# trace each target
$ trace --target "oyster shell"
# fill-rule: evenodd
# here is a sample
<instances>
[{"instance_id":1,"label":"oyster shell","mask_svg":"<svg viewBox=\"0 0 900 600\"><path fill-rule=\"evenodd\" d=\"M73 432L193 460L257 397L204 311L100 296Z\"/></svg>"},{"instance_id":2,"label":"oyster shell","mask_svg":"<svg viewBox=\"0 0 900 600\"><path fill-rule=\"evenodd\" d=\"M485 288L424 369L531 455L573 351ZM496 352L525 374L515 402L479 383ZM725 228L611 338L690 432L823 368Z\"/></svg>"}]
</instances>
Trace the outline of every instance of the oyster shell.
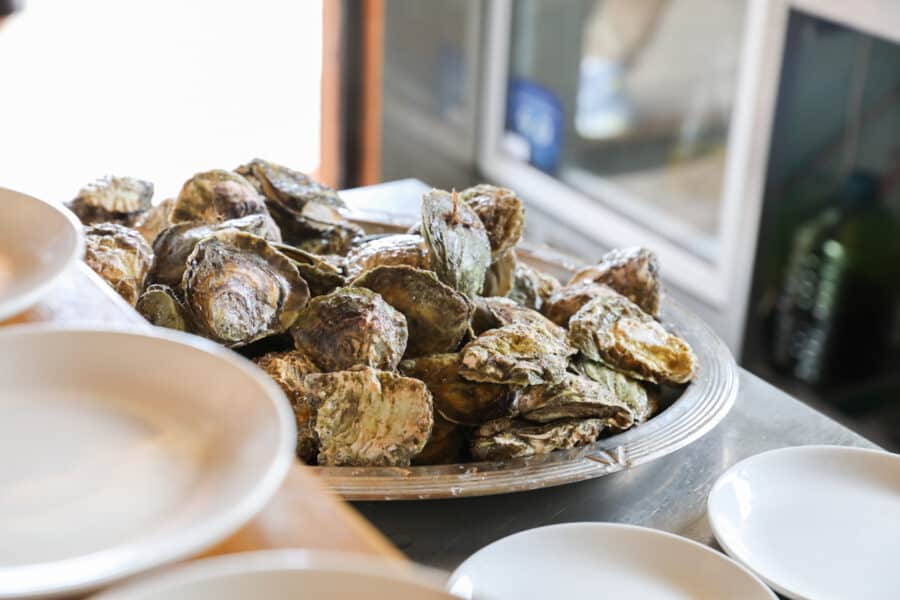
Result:
<instances>
[{"instance_id":1,"label":"oyster shell","mask_svg":"<svg viewBox=\"0 0 900 600\"><path fill-rule=\"evenodd\" d=\"M81 221L85 225L89 225L106 222L131 225L142 212L150 208L154 187L152 183L130 177L106 176L87 185L79 191L78 195L66 205Z\"/></svg>"},{"instance_id":2,"label":"oyster shell","mask_svg":"<svg viewBox=\"0 0 900 600\"><path fill-rule=\"evenodd\" d=\"M361 365L387 370L395 370L406 348L408 334L406 318L379 295L365 288L343 287L323 296L313 298L299 316L290 331L298 351L305 353L322 371L339 371Z\"/></svg>"},{"instance_id":3,"label":"oyster shell","mask_svg":"<svg viewBox=\"0 0 900 600\"><path fill-rule=\"evenodd\" d=\"M517 265L517 260L514 250L509 250L492 262L486 274L484 285L482 291L482 296L495 297L502 297L507 295L513 288L515 269Z\"/></svg>"},{"instance_id":4,"label":"oyster shell","mask_svg":"<svg viewBox=\"0 0 900 600\"><path fill-rule=\"evenodd\" d=\"M152 245L155 239L161 231L171 225L170 215L175 199L169 198L158 204L153 206L135 218L133 227L143 236L148 243Z\"/></svg>"},{"instance_id":5,"label":"oyster shell","mask_svg":"<svg viewBox=\"0 0 900 600\"><path fill-rule=\"evenodd\" d=\"M660 303L661 289L658 273L659 269L656 256L652 251L638 247L613 250L604 255L597 264L580 269L569 281L569 285L580 282L590 281L607 285L632 301L651 316L658 316Z\"/></svg>"},{"instance_id":6,"label":"oyster shell","mask_svg":"<svg viewBox=\"0 0 900 600\"><path fill-rule=\"evenodd\" d=\"M152 249L138 232L125 226L113 223L102 223L85 228L85 245L84 262L113 288L126 301L134 307L143 288L145 279L153 259Z\"/></svg>"},{"instance_id":7,"label":"oyster shell","mask_svg":"<svg viewBox=\"0 0 900 600\"><path fill-rule=\"evenodd\" d=\"M435 410L448 421L464 425L479 425L488 420L510 415L515 394L509 386L491 383L472 382L462 378L459 373L460 355L456 353L427 356L405 360L398 366L404 375L424 381L433 396Z\"/></svg>"},{"instance_id":8,"label":"oyster shell","mask_svg":"<svg viewBox=\"0 0 900 600\"><path fill-rule=\"evenodd\" d=\"M567 419L545 424L536 424L516 419L500 419L485 425L475 431L471 444L471 453L477 460L502 460L548 453L560 449L567 449L592 443L596 441L604 429L604 419Z\"/></svg>"},{"instance_id":9,"label":"oyster shell","mask_svg":"<svg viewBox=\"0 0 900 600\"><path fill-rule=\"evenodd\" d=\"M168 285L179 290L188 257L200 240L216 232L232 229L249 233L274 241L269 235L268 224L264 215L248 215L248 216L215 224L184 223L173 225L163 230L153 242L154 261L148 276L148 282Z\"/></svg>"},{"instance_id":10,"label":"oyster shell","mask_svg":"<svg viewBox=\"0 0 900 600\"><path fill-rule=\"evenodd\" d=\"M559 281L551 275L541 272L522 262L518 262L513 273L512 287L506 296L520 305L537 310L541 309L543 304L560 285Z\"/></svg>"},{"instance_id":11,"label":"oyster shell","mask_svg":"<svg viewBox=\"0 0 900 600\"><path fill-rule=\"evenodd\" d=\"M567 327L570 319L579 309L593 299L601 295L616 294L613 290L607 286L589 281L582 281L569 284L556 290L542 305L541 312L555 323L563 327Z\"/></svg>"},{"instance_id":12,"label":"oyster shell","mask_svg":"<svg viewBox=\"0 0 900 600\"><path fill-rule=\"evenodd\" d=\"M575 372L603 385L610 393L628 406L631 410L635 424L641 423L653 416L657 409L656 399L649 395L646 388L638 382L600 363L581 356L572 365Z\"/></svg>"},{"instance_id":13,"label":"oyster shell","mask_svg":"<svg viewBox=\"0 0 900 600\"><path fill-rule=\"evenodd\" d=\"M696 366L696 360L693 352L687 343L666 331L661 324L628 299L618 294L610 294L597 297L582 307L569 321L569 338L571 343L588 358L602 362L619 371L636 378L658 383L686 383L692 379Z\"/></svg>"},{"instance_id":14,"label":"oyster shell","mask_svg":"<svg viewBox=\"0 0 900 600\"><path fill-rule=\"evenodd\" d=\"M402 265L398 266L380 266L365 272L352 281L351 285L369 289L377 293L389 304L405 316L409 333L405 356L410 357L422 356L456 350L469 329L473 308L466 296L441 282L433 272Z\"/></svg>"},{"instance_id":15,"label":"oyster shell","mask_svg":"<svg viewBox=\"0 0 900 600\"><path fill-rule=\"evenodd\" d=\"M318 449L318 442L314 428L315 405L303 386L303 377L319 371L316 367L304 354L293 351L267 353L253 361L268 374L283 390L291 403L297 427L297 455L305 462L310 463L315 460Z\"/></svg>"},{"instance_id":16,"label":"oyster shell","mask_svg":"<svg viewBox=\"0 0 900 600\"><path fill-rule=\"evenodd\" d=\"M316 296L324 295L345 284L345 279L340 268L336 265L334 260L329 260L325 257L289 245L276 243L272 245L291 260L309 286L311 295Z\"/></svg>"},{"instance_id":17,"label":"oyster shell","mask_svg":"<svg viewBox=\"0 0 900 600\"><path fill-rule=\"evenodd\" d=\"M345 204L335 190L316 181L304 173L257 158L244 165L238 167L235 171L251 181L259 192L264 195L268 203L287 207L291 210L300 210L309 202L314 202L340 208L346 208Z\"/></svg>"},{"instance_id":18,"label":"oyster shell","mask_svg":"<svg viewBox=\"0 0 900 600\"><path fill-rule=\"evenodd\" d=\"M246 179L239 175L220 168L196 174L184 183L173 205L170 217L172 223L198 222L207 223L216 223L253 214L266 214L265 200Z\"/></svg>"},{"instance_id":19,"label":"oyster shell","mask_svg":"<svg viewBox=\"0 0 900 600\"><path fill-rule=\"evenodd\" d=\"M298 395L309 398L309 403L315 407L314 428L319 441L318 464L323 465L391 466L408 466L412 458L422 451L432 431L433 417L431 395L422 381L366 367L362 369L309 375L303 378Z\"/></svg>"},{"instance_id":20,"label":"oyster shell","mask_svg":"<svg viewBox=\"0 0 900 600\"><path fill-rule=\"evenodd\" d=\"M353 279L365 271L378 266L389 265L406 265L419 268L429 268L428 250L424 238L418 235L397 234L384 236L365 242L353 248L346 257L346 267L348 279Z\"/></svg>"},{"instance_id":21,"label":"oyster shell","mask_svg":"<svg viewBox=\"0 0 900 600\"><path fill-rule=\"evenodd\" d=\"M502 255L516 246L521 238L525 222L525 215L521 201L512 190L487 184L480 184L460 192L460 198L468 204L476 213L486 229L491 248L492 260L496 262Z\"/></svg>"},{"instance_id":22,"label":"oyster shell","mask_svg":"<svg viewBox=\"0 0 900 600\"><path fill-rule=\"evenodd\" d=\"M201 333L207 337L231 347L241 346L268 336L286 331L294 322L309 299L309 290L293 263L262 238L232 228L210 234L197 243L187 260L182 282L182 291L194 322Z\"/></svg>"},{"instance_id":23,"label":"oyster shell","mask_svg":"<svg viewBox=\"0 0 900 600\"><path fill-rule=\"evenodd\" d=\"M181 331L192 331L193 327L186 308L174 290L170 286L159 284L150 284L143 292L138 299L135 307L138 312L153 325Z\"/></svg>"},{"instance_id":24,"label":"oyster shell","mask_svg":"<svg viewBox=\"0 0 900 600\"><path fill-rule=\"evenodd\" d=\"M473 320L473 329L477 335L487 330L514 324L520 324L530 327L543 329L562 343L567 343L567 331L554 323L537 311L517 304L508 298L495 297L477 298L475 304L476 308Z\"/></svg>"},{"instance_id":25,"label":"oyster shell","mask_svg":"<svg viewBox=\"0 0 900 600\"><path fill-rule=\"evenodd\" d=\"M547 329L520 323L514 323L486 331L467 344L461 351L460 374L467 380L518 385L534 385L557 382L564 376L569 357L577 351Z\"/></svg>"},{"instance_id":26,"label":"oyster shell","mask_svg":"<svg viewBox=\"0 0 900 600\"><path fill-rule=\"evenodd\" d=\"M634 424L635 418L630 406L618 398L609 387L583 376L567 372L558 383L530 387L521 391L516 400L516 408L523 418L530 421L545 423L566 418L592 418L601 419L605 426L622 430L630 428Z\"/></svg>"},{"instance_id":27,"label":"oyster shell","mask_svg":"<svg viewBox=\"0 0 900 600\"><path fill-rule=\"evenodd\" d=\"M466 444L466 438L463 427L443 419L437 411L433 416L434 420L431 434L425 446L420 453L412 459L412 465L434 465L458 463L462 461Z\"/></svg>"},{"instance_id":28,"label":"oyster shell","mask_svg":"<svg viewBox=\"0 0 900 600\"><path fill-rule=\"evenodd\" d=\"M443 282L472 298L480 293L484 285L485 275L491 261L490 243L484 227L475 211L464 202L459 199L456 193L451 194L440 190L432 190L424 195L422 206L422 232L428 246L432 268Z\"/></svg>"}]
</instances>

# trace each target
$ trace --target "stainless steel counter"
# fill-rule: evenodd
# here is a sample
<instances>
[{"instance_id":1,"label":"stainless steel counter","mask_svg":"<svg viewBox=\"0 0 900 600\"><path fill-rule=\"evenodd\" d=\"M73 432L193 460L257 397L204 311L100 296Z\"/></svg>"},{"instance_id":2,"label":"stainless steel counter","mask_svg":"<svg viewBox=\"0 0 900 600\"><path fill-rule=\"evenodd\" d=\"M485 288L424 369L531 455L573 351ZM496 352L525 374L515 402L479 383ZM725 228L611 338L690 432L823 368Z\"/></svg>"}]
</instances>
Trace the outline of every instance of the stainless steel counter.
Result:
<instances>
[{"instance_id":1,"label":"stainless steel counter","mask_svg":"<svg viewBox=\"0 0 900 600\"><path fill-rule=\"evenodd\" d=\"M557 523L581 521L607 521L636 524L674 532L711 545L714 541L706 517L706 496L718 476L741 459L771 449L793 445L830 444L876 447L871 442L741 369L741 389L734 409L719 426L695 443L675 453L644 466L589 481L556 488L499 496L463 499L402 502L364 502L354 503L364 516L397 544L412 560L451 571L473 552L500 538L522 530ZM352 206L369 210L417 214L422 191L428 187L417 180L404 180L342 193Z\"/></svg>"}]
</instances>

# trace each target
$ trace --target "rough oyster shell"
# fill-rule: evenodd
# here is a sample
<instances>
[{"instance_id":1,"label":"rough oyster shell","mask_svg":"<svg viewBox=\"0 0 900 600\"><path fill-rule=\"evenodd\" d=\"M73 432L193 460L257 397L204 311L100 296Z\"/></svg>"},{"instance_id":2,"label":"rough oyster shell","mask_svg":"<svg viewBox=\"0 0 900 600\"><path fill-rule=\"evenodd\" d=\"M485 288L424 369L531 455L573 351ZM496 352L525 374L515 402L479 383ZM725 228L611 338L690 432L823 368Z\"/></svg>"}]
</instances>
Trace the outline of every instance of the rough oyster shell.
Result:
<instances>
[{"instance_id":1,"label":"rough oyster shell","mask_svg":"<svg viewBox=\"0 0 900 600\"><path fill-rule=\"evenodd\" d=\"M150 284L143 292L138 299L135 307L138 312L153 325L170 329L189 332L193 330L190 317L186 308L176 292L171 287L161 284Z\"/></svg>"},{"instance_id":2,"label":"rough oyster shell","mask_svg":"<svg viewBox=\"0 0 900 600\"><path fill-rule=\"evenodd\" d=\"M482 296L493 297L502 297L507 295L513 288L515 269L517 265L517 261L515 253L512 249L499 256L490 266L485 277L484 285L482 291Z\"/></svg>"},{"instance_id":3,"label":"rough oyster shell","mask_svg":"<svg viewBox=\"0 0 900 600\"><path fill-rule=\"evenodd\" d=\"M530 387L521 391L516 400L516 408L523 418L530 421L545 423L567 418L592 418L601 419L605 426L622 430L630 428L635 423L635 417L629 405L617 397L609 387L583 376L567 372L558 383Z\"/></svg>"},{"instance_id":4,"label":"rough oyster shell","mask_svg":"<svg viewBox=\"0 0 900 600\"><path fill-rule=\"evenodd\" d=\"M343 287L323 296L314 297L296 320L290 331L298 351L305 353L322 371L339 371L361 365L387 370L395 370L406 348L408 334L406 318L379 295L365 288Z\"/></svg>"},{"instance_id":5,"label":"rough oyster shell","mask_svg":"<svg viewBox=\"0 0 900 600\"><path fill-rule=\"evenodd\" d=\"M395 265L406 265L419 268L429 268L428 250L424 238L418 235L397 234L384 236L365 242L353 248L346 257L346 267L348 279L353 279L365 271L378 266Z\"/></svg>"},{"instance_id":6,"label":"rough oyster shell","mask_svg":"<svg viewBox=\"0 0 900 600\"><path fill-rule=\"evenodd\" d=\"M660 303L661 289L658 273L659 269L656 256L652 251L638 247L613 250L604 255L596 265L585 267L576 272L569 281L569 285L580 282L589 281L606 285L628 298L650 315L658 316Z\"/></svg>"},{"instance_id":7,"label":"rough oyster shell","mask_svg":"<svg viewBox=\"0 0 900 600\"><path fill-rule=\"evenodd\" d=\"M408 466L412 458L422 451L432 431L433 415L431 395L423 382L367 367L362 369L309 375L303 378L298 395L310 398L309 404L315 406L315 431L319 442L318 463L322 465L389 466Z\"/></svg>"},{"instance_id":8,"label":"rough oyster shell","mask_svg":"<svg viewBox=\"0 0 900 600\"><path fill-rule=\"evenodd\" d=\"M439 413L435 412L431 435L422 451L412 459L412 465L435 465L457 463L463 461L466 442L466 438L463 427L448 421L441 417Z\"/></svg>"},{"instance_id":9,"label":"rough oyster shell","mask_svg":"<svg viewBox=\"0 0 900 600\"><path fill-rule=\"evenodd\" d=\"M405 316L409 334L405 355L409 357L423 356L456 350L469 330L473 307L465 295L442 283L433 272L402 265L398 266L380 266L365 272L352 281L351 285L369 289L377 293L389 304Z\"/></svg>"},{"instance_id":10,"label":"rough oyster shell","mask_svg":"<svg viewBox=\"0 0 900 600\"><path fill-rule=\"evenodd\" d=\"M686 342L666 331L662 325L625 297L617 294L610 294L597 297L581 308L569 321L569 338L571 343L588 358L602 362L619 371L636 378L658 383L686 383L692 379L696 366L696 361L693 351Z\"/></svg>"},{"instance_id":11,"label":"rough oyster shell","mask_svg":"<svg viewBox=\"0 0 900 600\"><path fill-rule=\"evenodd\" d=\"M522 262L518 262L513 273L512 287L506 296L520 305L537 310L541 309L543 304L560 285L559 281L551 275L541 272Z\"/></svg>"},{"instance_id":12,"label":"rough oyster shell","mask_svg":"<svg viewBox=\"0 0 900 600\"><path fill-rule=\"evenodd\" d=\"M568 419L545 424L536 424L516 419L502 419L485 425L475 431L471 444L471 453L477 460L501 460L547 453L560 449L567 449L592 443L596 441L604 429L604 421L600 419Z\"/></svg>"},{"instance_id":13,"label":"rough oyster shell","mask_svg":"<svg viewBox=\"0 0 900 600\"><path fill-rule=\"evenodd\" d=\"M641 423L653 416L657 409L657 402L640 383L596 361L580 356L573 362L572 366L575 372L603 385L610 393L628 406L633 414L635 424Z\"/></svg>"},{"instance_id":14,"label":"rough oyster shell","mask_svg":"<svg viewBox=\"0 0 900 600\"><path fill-rule=\"evenodd\" d=\"M515 394L509 386L491 383L482 383L465 380L459 374L460 355L456 353L427 356L403 361L399 367L403 374L424 381L432 393L435 409L440 415L450 422L469 426L479 425L488 420L510 415Z\"/></svg>"},{"instance_id":15,"label":"rough oyster shell","mask_svg":"<svg viewBox=\"0 0 900 600\"><path fill-rule=\"evenodd\" d=\"M171 225L170 214L175 201L173 198L169 198L158 204L153 206L135 218L133 227L143 236L148 243L152 245L161 231Z\"/></svg>"},{"instance_id":16,"label":"rough oyster shell","mask_svg":"<svg viewBox=\"0 0 900 600\"><path fill-rule=\"evenodd\" d=\"M487 330L514 324L519 324L544 330L562 343L567 343L567 333L565 329L557 325L540 313L532 309L517 304L508 298L494 297L476 298L475 303L476 310L473 319L473 330L477 335Z\"/></svg>"},{"instance_id":17,"label":"rough oyster shell","mask_svg":"<svg viewBox=\"0 0 900 600\"><path fill-rule=\"evenodd\" d=\"M124 299L131 305L135 305L143 288L145 279L153 259L152 249L137 231L115 223L102 223L85 228L85 247L84 262L103 279Z\"/></svg>"},{"instance_id":18,"label":"rough oyster shell","mask_svg":"<svg viewBox=\"0 0 900 600\"><path fill-rule=\"evenodd\" d=\"M456 195L440 190L432 190L424 195L422 206L422 232L428 246L432 268L442 281L470 297L475 297L483 288L486 273L491 261L490 243L484 227L475 211Z\"/></svg>"},{"instance_id":19,"label":"rough oyster shell","mask_svg":"<svg viewBox=\"0 0 900 600\"><path fill-rule=\"evenodd\" d=\"M231 347L242 346L271 335L284 332L293 324L310 297L307 284L300 276L294 264L262 238L233 229L228 229L211 234L197 243L187 260L182 282L182 292L198 331L207 337Z\"/></svg>"},{"instance_id":20,"label":"rough oyster shell","mask_svg":"<svg viewBox=\"0 0 900 600\"><path fill-rule=\"evenodd\" d=\"M178 195L172 208L170 219L172 223L217 223L254 214L267 214L264 199L246 179L231 171L216 169L209 171L198 173L185 182Z\"/></svg>"},{"instance_id":21,"label":"rough oyster shell","mask_svg":"<svg viewBox=\"0 0 900 600\"><path fill-rule=\"evenodd\" d=\"M130 177L106 176L87 185L79 191L78 195L65 205L86 225L108 222L129 225L144 211L150 208L154 187L152 183Z\"/></svg>"},{"instance_id":22,"label":"rough oyster shell","mask_svg":"<svg viewBox=\"0 0 900 600\"><path fill-rule=\"evenodd\" d=\"M480 184L460 192L460 198L468 204L476 213L486 229L491 248L492 260L496 261L504 254L517 245L523 233L525 221L525 214L521 201L512 190L487 184Z\"/></svg>"},{"instance_id":23,"label":"rough oyster shell","mask_svg":"<svg viewBox=\"0 0 900 600\"><path fill-rule=\"evenodd\" d=\"M314 180L306 174L262 159L257 158L244 165L238 167L235 171L251 181L260 193L264 195L268 202L289 207L289 210L301 210L309 202L314 202L340 208L345 208L345 204L335 190Z\"/></svg>"},{"instance_id":24,"label":"rough oyster shell","mask_svg":"<svg viewBox=\"0 0 900 600\"><path fill-rule=\"evenodd\" d=\"M541 312L555 323L563 327L567 327L570 319L580 308L598 296L617 293L607 286L589 281L582 281L569 284L556 290L542 305Z\"/></svg>"},{"instance_id":25,"label":"rough oyster shell","mask_svg":"<svg viewBox=\"0 0 900 600\"><path fill-rule=\"evenodd\" d=\"M309 286L311 295L318 296L327 294L346 283L341 268L337 266L334 258L340 259L343 257L331 257L330 261L326 256L314 254L289 245L276 243L272 245L291 260Z\"/></svg>"},{"instance_id":26,"label":"rough oyster shell","mask_svg":"<svg viewBox=\"0 0 900 600\"><path fill-rule=\"evenodd\" d=\"M200 240L216 232L233 229L263 237L271 241L279 241L270 237L267 220L264 215L248 215L248 216L215 224L206 224L184 223L173 225L163 230L153 242L154 261L148 276L148 282L164 284L178 290L180 286L188 257Z\"/></svg>"}]
</instances>

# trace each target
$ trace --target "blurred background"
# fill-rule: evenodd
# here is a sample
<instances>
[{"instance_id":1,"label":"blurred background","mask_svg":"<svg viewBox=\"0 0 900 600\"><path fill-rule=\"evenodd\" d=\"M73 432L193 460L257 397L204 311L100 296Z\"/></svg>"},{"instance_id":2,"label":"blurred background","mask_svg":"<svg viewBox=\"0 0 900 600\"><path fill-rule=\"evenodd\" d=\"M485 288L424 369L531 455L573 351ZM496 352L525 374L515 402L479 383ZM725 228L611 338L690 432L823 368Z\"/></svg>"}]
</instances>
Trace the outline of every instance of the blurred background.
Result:
<instances>
[{"instance_id":1,"label":"blurred background","mask_svg":"<svg viewBox=\"0 0 900 600\"><path fill-rule=\"evenodd\" d=\"M900 135L900 5L894 0L567 0L257 0L251 3L228 0L0 0L0 184L51 200L69 200L86 181L111 172L155 181L158 201L173 195L194 171L233 167L257 155L308 172L336 188L348 188L407 178L450 189L488 181L514 188L529 206L527 238L593 260L610 247L641 244L658 252L671 295L704 317L726 341L742 366L888 447L900 449ZM416 206L414 198L396 198L395 206Z\"/></svg>"}]
</instances>

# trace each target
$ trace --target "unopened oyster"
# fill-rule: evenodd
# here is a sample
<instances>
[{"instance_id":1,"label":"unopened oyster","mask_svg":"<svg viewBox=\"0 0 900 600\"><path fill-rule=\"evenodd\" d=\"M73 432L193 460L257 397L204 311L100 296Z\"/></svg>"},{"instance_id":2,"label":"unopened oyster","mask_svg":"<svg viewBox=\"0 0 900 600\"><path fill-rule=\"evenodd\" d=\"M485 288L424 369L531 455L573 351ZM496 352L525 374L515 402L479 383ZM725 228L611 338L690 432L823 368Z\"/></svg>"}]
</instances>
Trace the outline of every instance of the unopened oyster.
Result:
<instances>
[{"instance_id":1,"label":"unopened oyster","mask_svg":"<svg viewBox=\"0 0 900 600\"><path fill-rule=\"evenodd\" d=\"M380 266L365 272L353 281L351 285L369 289L377 293L389 304L405 316L409 334L405 356L412 357L434 354L456 350L469 329L473 308L466 296L441 282L433 272L402 265L398 266Z\"/></svg>"},{"instance_id":2,"label":"unopened oyster","mask_svg":"<svg viewBox=\"0 0 900 600\"><path fill-rule=\"evenodd\" d=\"M150 208L154 188L152 183L130 177L106 176L87 185L81 189L76 197L65 205L81 220L85 226L99 223L116 223L130 226L142 212Z\"/></svg>"},{"instance_id":3,"label":"unopened oyster","mask_svg":"<svg viewBox=\"0 0 900 600\"><path fill-rule=\"evenodd\" d=\"M298 395L308 398L315 411L315 431L319 442L318 461L319 465L408 466L412 458L422 451L431 433L433 422L431 395L422 381L367 367L362 369L309 375L303 378Z\"/></svg>"},{"instance_id":4,"label":"unopened oyster","mask_svg":"<svg viewBox=\"0 0 900 600\"><path fill-rule=\"evenodd\" d=\"M541 309L542 313L555 323L563 327L567 327L570 319L580 308L598 296L612 294L617 294L612 289L605 285L587 281L574 282L556 290L544 303Z\"/></svg>"},{"instance_id":5,"label":"unopened oyster","mask_svg":"<svg viewBox=\"0 0 900 600\"><path fill-rule=\"evenodd\" d=\"M324 295L345 284L345 279L340 268L336 265L334 260L328 260L327 256L315 254L289 245L276 243L272 245L291 260L309 286L311 295L316 296Z\"/></svg>"},{"instance_id":6,"label":"unopened oyster","mask_svg":"<svg viewBox=\"0 0 900 600\"><path fill-rule=\"evenodd\" d=\"M296 214L273 212L276 220L282 228L286 241L302 249L318 254L347 255L355 240L364 235L364 230L345 219L337 209L328 205L309 202Z\"/></svg>"},{"instance_id":7,"label":"unopened oyster","mask_svg":"<svg viewBox=\"0 0 900 600\"><path fill-rule=\"evenodd\" d=\"M170 215L174 202L174 198L169 198L158 204L153 206L135 218L133 227L143 236L148 243L152 245L160 232L171 225Z\"/></svg>"},{"instance_id":8,"label":"unopened oyster","mask_svg":"<svg viewBox=\"0 0 900 600\"><path fill-rule=\"evenodd\" d=\"M429 263L427 246L424 239L419 235L398 234L378 237L365 242L353 248L348 254L346 260L347 277L353 279L365 271L378 266L391 265L406 265L419 268L429 268Z\"/></svg>"},{"instance_id":9,"label":"unopened oyster","mask_svg":"<svg viewBox=\"0 0 900 600\"><path fill-rule=\"evenodd\" d=\"M486 274L483 288L481 292L483 296L492 297L504 297L512 290L515 277L514 275L517 264L516 254L513 250L509 250L492 262Z\"/></svg>"},{"instance_id":10,"label":"unopened oyster","mask_svg":"<svg viewBox=\"0 0 900 600\"><path fill-rule=\"evenodd\" d=\"M290 331L298 351L305 353L322 371L339 371L361 365L394 371L405 352L408 336L406 318L379 295L365 288L353 287L342 287L324 296L314 297L299 316Z\"/></svg>"},{"instance_id":11,"label":"unopened oyster","mask_svg":"<svg viewBox=\"0 0 900 600\"><path fill-rule=\"evenodd\" d=\"M164 284L179 290L188 257L200 240L214 233L228 229L233 229L263 237L271 241L277 241L270 237L267 220L264 215L249 215L245 217L214 224L181 223L166 228L157 236L153 244L154 260L148 276L148 282Z\"/></svg>"},{"instance_id":12,"label":"unopened oyster","mask_svg":"<svg viewBox=\"0 0 900 600\"><path fill-rule=\"evenodd\" d=\"M501 419L486 424L475 431L471 444L471 453L477 460L501 460L547 453L560 449L567 449L592 443L596 441L604 429L604 419L569 419L543 424L536 424L517 419Z\"/></svg>"},{"instance_id":13,"label":"unopened oyster","mask_svg":"<svg viewBox=\"0 0 900 600\"><path fill-rule=\"evenodd\" d=\"M569 338L572 344L588 358L602 362L623 373L641 379L657 383L686 383L692 379L696 365L696 360L693 352L686 342L666 331L662 325L625 297L617 294L598 296L581 308L569 321Z\"/></svg>"},{"instance_id":14,"label":"unopened oyster","mask_svg":"<svg viewBox=\"0 0 900 600\"><path fill-rule=\"evenodd\" d=\"M440 190L432 190L424 195L422 206L422 232L428 246L432 268L442 281L470 297L474 297L480 293L484 285L485 275L491 261L490 243L484 227L475 211L461 200L456 193L451 194Z\"/></svg>"},{"instance_id":15,"label":"unopened oyster","mask_svg":"<svg viewBox=\"0 0 900 600\"><path fill-rule=\"evenodd\" d=\"M607 285L629 299L650 315L658 317L661 291L658 273L658 263L654 253L644 248L634 247L613 250L604 255L597 264L580 269L570 280L569 284L588 281Z\"/></svg>"},{"instance_id":16,"label":"unopened oyster","mask_svg":"<svg viewBox=\"0 0 900 600\"><path fill-rule=\"evenodd\" d=\"M140 314L152 324L161 327L182 331L192 331L193 328L186 308L176 292L170 286L159 284L150 284L143 292L138 299L135 308Z\"/></svg>"},{"instance_id":17,"label":"unopened oyster","mask_svg":"<svg viewBox=\"0 0 900 600\"><path fill-rule=\"evenodd\" d=\"M323 204L339 208L345 208L345 204L335 190L316 181L304 173L257 158L252 160L248 164L238 167L235 171L251 181L260 193L266 197L268 203L287 207L291 210L301 210L307 203L312 202Z\"/></svg>"},{"instance_id":18,"label":"unopened oyster","mask_svg":"<svg viewBox=\"0 0 900 600\"><path fill-rule=\"evenodd\" d=\"M436 412L434 416L434 422L431 434L425 446L420 453L412 459L412 465L434 465L458 463L462 461L466 444L466 438L464 432L464 428L443 418Z\"/></svg>"},{"instance_id":19,"label":"unopened oyster","mask_svg":"<svg viewBox=\"0 0 900 600\"><path fill-rule=\"evenodd\" d=\"M171 223L216 223L253 214L266 214L266 206L263 198L245 178L231 171L217 169L196 174L184 183L173 205L170 217Z\"/></svg>"},{"instance_id":20,"label":"unopened oyster","mask_svg":"<svg viewBox=\"0 0 900 600\"><path fill-rule=\"evenodd\" d=\"M476 426L488 420L511 415L514 392L509 386L492 383L482 383L470 381L462 378L459 373L460 357L458 353L428 356L405 360L400 363L400 371L405 375L424 381L432 394L436 411L447 420L458 424Z\"/></svg>"},{"instance_id":21,"label":"unopened oyster","mask_svg":"<svg viewBox=\"0 0 900 600\"><path fill-rule=\"evenodd\" d=\"M567 333L565 329L557 325L540 313L532 309L517 304L508 298L492 297L475 299L475 314L473 318L473 330L477 335L487 330L514 324L519 324L544 330L562 343L567 343Z\"/></svg>"},{"instance_id":22,"label":"unopened oyster","mask_svg":"<svg viewBox=\"0 0 900 600\"><path fill-rule=\"evenodd\" d=\"M113 223L104 223L86 227L85 232L85 247L84 262L110 285L121 297L134 307L143 288L145 278L153 259L152 249L138 232L127 227Z\"/></svg>"},{"instance_id":23,"label":"unopened oyster","mask_svg":"<svg viewBox=\"0 0 900 600\"><path fill-rule=\"evenodd\" d=\"M504 254L516 246L521 238L525 221L525 216L521 201L512 190L487 184L481 184L464 190L460 194L460 198L472 208L481 220L487 232L491 248L492 260L496 261Z\"/></svg>"},{"instance_id":24,"label":"unopened oyster","mask_svg":"<svg viewBox=\"0 0 900 600\"><path fill-rule=\"evenodd\" d=\"M601 384L614 396L624 403L632 410L635 425L641 423L653 416L657 409L657 403L655 398L648 394L647 389L640 383L610 368L599 362L581 356L572 364L575 372Z\"/></svg>"},{"instance_id":25,"label":"unopened oyster","mask_svg":"<svg viewBox=\"0 0 900 600\"><path fill-rule=\"evenodd\" d=\"M518 262L513 273L512 287L506 296L519 304L539 311L543 304L560 285L559 281L551 275L541 272L522 262Z\"/></svg>"},{"instance_id":26,"label":"unopened oyster","mask_svg":"<svg viewBox=\"0 0 900 600\"><path fill-rule=\"evenodd\" d=\"M294 322L309 299L309 289L292 262L276 250L263 238L232 229L227 229L212 234L197 243L187 260L182 282L182 289L188 307L199 332L209 338L231 347L241 346L270 335L286 331Z\"/></svg>"},{"instance_id":27,"label":"unopened oyster","mask_svg":"<svg viewBox=\"0 0 900 600\"><path fill-rule=\"evenodd\" d=\"M605 426L622 430L627 429L634 424L635 418L630 406L618 398L609 387L583 376L567 372L558 383L528 387L521 391L516 400L516 408L523 418L530 421L545 423L566 418L592 418L601 419Z\"/></svg>"},{"instance_id":28,"label":"unopened oyster","mask_svg":"<svg viewBox=\"0 0 900 600\"><path fill-rule=\"evenodd\" d=\"M536 385L556 382L563 378L569 357L577 351L563 340L544 328L520 323L514 323L486 331L467 344L461 351L460 373L464 378L475 381L521 385Z\"/></svg>"}]
</instances>

